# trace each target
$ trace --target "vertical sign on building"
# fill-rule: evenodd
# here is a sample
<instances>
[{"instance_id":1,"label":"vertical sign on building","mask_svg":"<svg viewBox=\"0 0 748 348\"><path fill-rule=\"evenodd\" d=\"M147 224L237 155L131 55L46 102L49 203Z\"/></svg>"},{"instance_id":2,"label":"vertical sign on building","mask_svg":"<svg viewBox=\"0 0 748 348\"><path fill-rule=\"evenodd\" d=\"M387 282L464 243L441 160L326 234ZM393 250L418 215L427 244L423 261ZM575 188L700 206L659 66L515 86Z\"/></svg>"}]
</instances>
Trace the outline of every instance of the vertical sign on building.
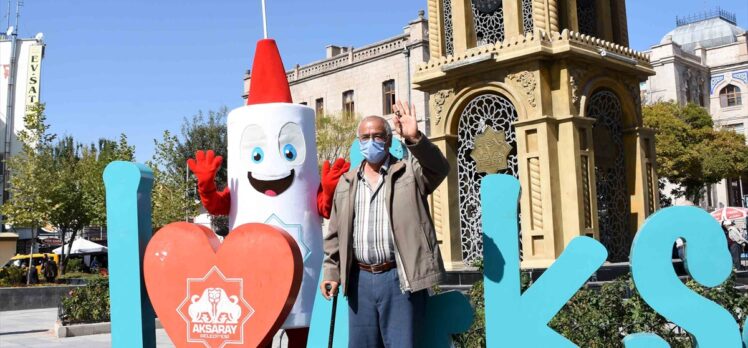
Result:
<instances>
[{"instance_id":1,"label":"vertical sign on building","mask_svg":"<svg viewBox=\"0 0 748 348\"><path fill-rule=\"evenodd\" d=\"M27 75L28 77L27 86L26 101L25 103L27 112L34 104L39 103L40 86L40 74L43 45L33 45L29 47L29 55Z\"/></svg>"},{"instance_id":2,"label":"vertical sign on building","mask_svg":"<svg viewBox=\"0 0 748 348\"><path fill-rule=\"evenodd\" d=\"M42 48L45 46L39 45L34 45L29 48L29 59L28 80L26 86L26 109L27 111L35 104L39 102L39 78L42 66Z\"/></svg>"}]
</instances>

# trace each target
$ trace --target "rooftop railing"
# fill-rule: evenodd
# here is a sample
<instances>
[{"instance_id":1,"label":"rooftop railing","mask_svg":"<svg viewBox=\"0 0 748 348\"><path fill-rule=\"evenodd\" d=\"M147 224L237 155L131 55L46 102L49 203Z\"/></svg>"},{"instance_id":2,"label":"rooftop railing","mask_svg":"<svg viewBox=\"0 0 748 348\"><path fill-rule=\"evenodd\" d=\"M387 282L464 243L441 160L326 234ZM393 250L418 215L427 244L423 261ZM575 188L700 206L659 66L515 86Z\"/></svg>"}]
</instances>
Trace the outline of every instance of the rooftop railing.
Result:
<instances>
[{"instance_id":1,"label":"rooftop railing","mask_svg":"<svg viewBox=\"0 0 748 348\"><path fill-rule=\"evenodd\" d=\"M699 13L693 14L689 16L685 17L676 17L676 26L682 26L706 20L714 18L721 18L735 25L737 24L736 18L736 14L723 9L719 7Z\"/></svg>"}]
</instances>

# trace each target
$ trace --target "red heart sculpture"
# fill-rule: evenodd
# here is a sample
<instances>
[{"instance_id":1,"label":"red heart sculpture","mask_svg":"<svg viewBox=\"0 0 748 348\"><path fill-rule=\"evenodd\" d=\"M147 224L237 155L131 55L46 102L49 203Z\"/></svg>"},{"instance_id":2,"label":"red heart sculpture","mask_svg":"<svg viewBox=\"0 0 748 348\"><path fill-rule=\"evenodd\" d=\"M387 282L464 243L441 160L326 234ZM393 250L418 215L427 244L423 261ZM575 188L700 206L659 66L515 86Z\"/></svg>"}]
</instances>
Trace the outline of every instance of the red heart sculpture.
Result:
<instances>
[{"instance_id":1,"label":"red heart sculpture","mask_svg":"<svg viewBox=\"0 0 748 348\"><path fill-rule=\"evenodd\" d=\"M303 264L298 246L288 233L270 225L254 223L242 225L232 231L222 244L216 235L207 227L184 222L177 222L165 226L154 235L147 247L144 259L144 275L149 298L166 332L177 347L207 347L216 348L232 345L256 347L268 344L285 320L294 303L302 281Z\"/></svg>"}]
</instances>

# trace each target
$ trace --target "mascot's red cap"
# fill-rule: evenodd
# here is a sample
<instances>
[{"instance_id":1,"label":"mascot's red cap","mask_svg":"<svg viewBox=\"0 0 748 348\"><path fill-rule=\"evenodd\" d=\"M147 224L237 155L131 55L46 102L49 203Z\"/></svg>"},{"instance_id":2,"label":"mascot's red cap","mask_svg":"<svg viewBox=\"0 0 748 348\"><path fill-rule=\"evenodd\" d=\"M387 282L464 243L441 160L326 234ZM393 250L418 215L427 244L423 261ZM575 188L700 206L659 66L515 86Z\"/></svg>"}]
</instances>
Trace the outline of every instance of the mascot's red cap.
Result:
<instances>
[{"instance_id":1,"label":"mascot's red cap","mask_svg":"<svg viewBox=\"0 0 748 348\"><path fill-rule=\"evenodd\" d=\"M278 49L275 40L271 39L264 39L257 42L251 77L247 105L270 103L292 103L291 93L283 63Z\"/></svg>"}]
</instances>

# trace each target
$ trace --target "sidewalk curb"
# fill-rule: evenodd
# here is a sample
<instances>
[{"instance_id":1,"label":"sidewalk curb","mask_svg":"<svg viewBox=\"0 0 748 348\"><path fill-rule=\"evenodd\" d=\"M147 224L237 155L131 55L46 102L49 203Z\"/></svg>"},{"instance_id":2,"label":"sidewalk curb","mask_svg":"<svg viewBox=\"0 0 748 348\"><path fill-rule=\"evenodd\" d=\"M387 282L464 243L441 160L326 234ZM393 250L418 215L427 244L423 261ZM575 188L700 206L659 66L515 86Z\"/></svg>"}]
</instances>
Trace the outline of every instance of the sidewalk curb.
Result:
<instances>
[{"instance_id":1,"label":"sidewalk curb","mask_svg":"<svg viewBox=\"0 0 748 348\"><path fill-rule=\"evenodd\" d=\"M53 329L54 336L58 338L74 337L91 335L106 334L111 333L111 326L110 322L94 323L84 324L62 325L58 320ZM160 329L163 328L158 318L155 321L156 329Z\"/></svg>"}]
</instances>

